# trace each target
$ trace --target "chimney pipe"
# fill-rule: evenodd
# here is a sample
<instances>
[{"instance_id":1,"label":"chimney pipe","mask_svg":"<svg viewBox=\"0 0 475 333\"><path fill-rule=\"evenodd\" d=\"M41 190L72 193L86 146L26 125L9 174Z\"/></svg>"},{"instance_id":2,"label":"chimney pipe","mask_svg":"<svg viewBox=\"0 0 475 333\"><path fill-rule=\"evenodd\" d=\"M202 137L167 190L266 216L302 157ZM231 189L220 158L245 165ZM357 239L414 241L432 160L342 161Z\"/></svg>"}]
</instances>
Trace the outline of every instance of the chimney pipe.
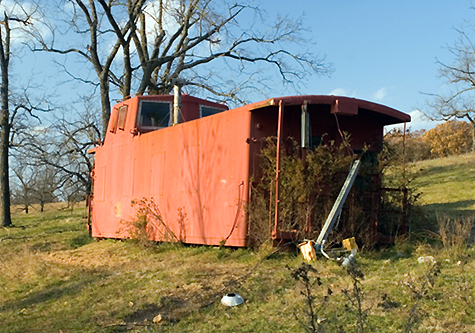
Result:
<instances>
[{"instance_id":1,"label":"chimney pipe","mask_svg":"<svg viewBox=\"0 0 475 333\"><path fill-rule=\"evenodd\" d=\"M173 116L173 125L177 125L179 122L179 115L181 111L181 86L177 81L174 86L174 97Z\"/></svg>"}]
</instances>

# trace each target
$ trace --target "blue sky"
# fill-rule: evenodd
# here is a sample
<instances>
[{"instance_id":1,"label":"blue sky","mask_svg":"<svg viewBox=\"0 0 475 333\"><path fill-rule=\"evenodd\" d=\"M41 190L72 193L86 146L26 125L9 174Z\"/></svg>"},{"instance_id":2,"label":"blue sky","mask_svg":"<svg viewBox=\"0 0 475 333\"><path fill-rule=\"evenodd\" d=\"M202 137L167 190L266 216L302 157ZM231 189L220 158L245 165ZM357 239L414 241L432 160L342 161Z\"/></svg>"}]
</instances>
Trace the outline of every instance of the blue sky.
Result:
<instances>
[{"instance_id":1,"label":"blue sky","mask_svg":"<svg viewBox=\"0 0 475 333\"><path fill-rule=\"evenodd\" d=\"M414 116L413 129L434 126L430 123L424 123L419 114L413 110L421 109L427 111L426 101L427 97L419 92L436 93L446 90L445 82L437 76L439 67L436 58L445 63L453 62L453 57L446 47L453 44L459 38L456 30L468 22L475 24L475 13L469 0L418 0L414 1L398 0L322 1L294 0L290 1L278 0L265 0L272 10L267 9L270 15L276 11L294 16L305 15L315 42L314 50L325 54L328 61L334 63L335 71L330 77L313 77L302 93L345 95L364 99L384 104Z\"/></svg>"},{"instance_id":2,"label":"blue sky","mask_svg":"<svg viewBox=\"0 0 475 333\"><path fill-rule=\"evenodd\" d=\"M469 22L475 24L475 10L470 9L471 4L469 0L417 0L413 1L401 0L361 0L357 1L343 0L261 0L260 8L267 12L271 25L276 14L287 15L294 18L304 15L306 24L311 31L310 35L315 44L311 46L313 52L326 55L326 61L333 63L335 70L330 77L322 76L314 76L297 91L301 94L332 94L360 98L384 104L412 115L414 120L410 126L414 129L434 127L434 123L424 122L418 110L428 111L426 104L427 96L420 93L439 93L447 90L445 82L437 76L439 67L436 58L445 63L451 63L454 56L446 49L459 38L456 29ZM52 54L36 53L25 59L15 59L13 75L21 72L24 82L34 75L36 85L50 85L53 79L55 83L55 93L60 96L72 96L77 95L75 86L63 84L59 78L53 76ZM277 85L271 95L280 96L296 93L284 90L281 86ZM76 65L80 68L86 66L77 61ZM61 62L65 59L55 58Z\"/></svg>"}]
</instances>

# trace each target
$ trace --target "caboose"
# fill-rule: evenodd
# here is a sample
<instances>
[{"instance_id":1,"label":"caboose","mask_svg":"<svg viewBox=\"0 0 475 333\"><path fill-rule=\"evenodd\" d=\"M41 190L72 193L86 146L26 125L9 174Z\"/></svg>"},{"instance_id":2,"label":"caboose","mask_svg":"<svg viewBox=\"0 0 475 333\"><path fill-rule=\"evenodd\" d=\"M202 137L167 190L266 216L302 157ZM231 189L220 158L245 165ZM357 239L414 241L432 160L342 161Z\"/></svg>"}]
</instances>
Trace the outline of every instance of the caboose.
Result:
<instances>
[{"instance_id":1,"label":"caboose","mask_svg":"<svg viewBox=\"0 0 475 333\"><path fill-rule=\"evenodd\" d=\"M383 105L349 97L315 95L278 97L229 110L227 106L190 96L157 95L153 96L136 96L114 105L103 143L89 151L95 154L95 166L93 174L93 193L90 209L90 230L93 237L104 238L123 238L128 237L123 228L124 221L130 221L135 217L136 207L130 202L151 197L160 209L161 218L167 229L174 234L176 239L189 244L219 245L224 239L227 246L243 247L249 245L250 231L245 205L250 195L250 180L259 170L260 142L267 137L294 138L301 143L312 138L326 137L339 143L342 139L339 132L343 130L351 134L353 150L363 150L366 145L377 152L383 139L383 126L411 121L409 115ZM285 234L278 231L278 220L272 235L278 241ZM154 240L161 241L163 233L149 235Z\"/></svg>"}]
</instances>

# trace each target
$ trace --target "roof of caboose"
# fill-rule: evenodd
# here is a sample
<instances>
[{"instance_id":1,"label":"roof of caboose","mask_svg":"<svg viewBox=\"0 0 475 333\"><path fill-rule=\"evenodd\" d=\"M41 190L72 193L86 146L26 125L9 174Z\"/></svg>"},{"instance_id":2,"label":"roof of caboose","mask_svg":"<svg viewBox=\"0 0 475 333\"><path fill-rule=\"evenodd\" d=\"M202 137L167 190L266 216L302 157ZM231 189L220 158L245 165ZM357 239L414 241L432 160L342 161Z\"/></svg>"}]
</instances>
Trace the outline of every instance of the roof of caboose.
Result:
<instances>
[{"instance_id":1,"label":"roof of caboose","mask_svg":"<svg viewBox=\"0 0 475 333\"><path fill-rule=\"evenodd\" d=\"M306 100L308 105L315 104L326 104L332 106L332 113L336 113L344 115L357 115L359 109L365 109L376 113L382 116L381 118L384 125L388 125L412 121L410 115L384 105L379 104L359 99L349 97L328 95L301 95L299 96L292 96L272 98L248 105L250 110L254 110L270 106L278 106L281 100L284 106L291 105L303 105Z\"/></svg>"}]
</instances>

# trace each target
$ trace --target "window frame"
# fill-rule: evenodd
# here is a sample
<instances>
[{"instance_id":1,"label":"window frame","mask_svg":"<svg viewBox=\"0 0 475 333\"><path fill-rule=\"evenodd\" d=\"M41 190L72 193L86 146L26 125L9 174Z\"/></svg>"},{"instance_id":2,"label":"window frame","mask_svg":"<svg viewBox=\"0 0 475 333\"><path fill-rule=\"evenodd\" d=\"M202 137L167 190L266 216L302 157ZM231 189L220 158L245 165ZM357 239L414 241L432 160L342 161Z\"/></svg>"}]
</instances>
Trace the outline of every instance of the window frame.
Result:
<instances>
[{"instance_id":1,"label":"window frame","mask_svg":"<svg viewBox=\"0 0 475 333\"><path fill-rule=\"evenodd\" d=\"M124 131L127 117L128 105L122 105L118 110L118 116L117 125L117 129L120 130Z\"/></svg>"},{"instance_id":2,"label":"window frame","mask_svg":"<svg viewBox=\"0 0 475 333\"><path fill-rule=\"evenodd\" d=\"M225 108L220 108L215 106L211 106L205 105L200 104L199 107L200 114L200 118L204 118L205 117L214 115L228 110ZM206 108L218 110L218 112L208 115L207 115L203 117L203 114L202 109L205 108Z\"/></svg>"},{"instance_id":3,"label":"window frame","mask_svg":"<svg viewBox=\"0 0 475 333\"><path fill-rule=\"evenodd\" d=\"M171 101L152 100L148 100L144 99L145 100L140 100L139 105L139 111L137 115L137 119L136 123L139 130L156 130L165 128L171 126L171 120L173 104ZM168 113L169 117L168 124L165 126L156 126L158 127L150 126L145 126L141 124L142 114L142 107L144 102L147 103L168 104L169 106L169 111Z\"/></svg>"},{"instance_id":4,"label":"window frame","mask_svg":"<svg viewBox=\"0 0 475 333\"><path fill-rule=\"evenodd\" d=\"M110 130L111 133L116 133L117 129L118 119L118 108L114 107L112 111L112 126Z\"/></svg>"}]
</instances>

